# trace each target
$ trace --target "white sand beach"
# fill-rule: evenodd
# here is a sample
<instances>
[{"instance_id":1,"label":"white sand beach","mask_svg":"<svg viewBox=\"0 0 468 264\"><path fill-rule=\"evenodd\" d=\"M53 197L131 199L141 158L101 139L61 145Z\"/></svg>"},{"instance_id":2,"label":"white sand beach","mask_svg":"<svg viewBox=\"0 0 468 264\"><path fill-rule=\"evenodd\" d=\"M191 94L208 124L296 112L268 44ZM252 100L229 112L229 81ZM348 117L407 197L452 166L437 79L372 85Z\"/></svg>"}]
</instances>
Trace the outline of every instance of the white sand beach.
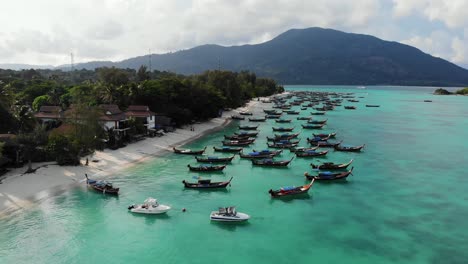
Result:
<instances>
[{"instance_id":1,"label":"white sand beach","mask_svg":"<svg viewBox=\"0 0 468 264\"><path fill-rule=\"evenodd\" d=\"M84 176L86 172L90 177L101 179L118 171L128 167L151 159L168 151L172 151L172 147L176 147L196 139L219 129L229 124L231 115L236 114L241 111L250 111L256 114L262 113L264 105L255 99L247 104L246 106L232 111L224 112L222 117L212 119L206 122L193 125L194 131L190 131L190 126L178 129L161 137L147 138L141 141L127 145L126 147L115 150L106 149L103 151L97 151L92 155L87 157L89 161L89 166L84 166L86 157L82 158L82 166L57 166L55 162L41 163L33 163L33 168L38 168L35 173L25 174L26 167L14 169L10 171L5 175L0 186L0 216L5 215L17 210L34 206L39 201L45 199L50 196L50 193L61 189L65 189L77 184L84 184Z\"/></svg>"}]
</instances>

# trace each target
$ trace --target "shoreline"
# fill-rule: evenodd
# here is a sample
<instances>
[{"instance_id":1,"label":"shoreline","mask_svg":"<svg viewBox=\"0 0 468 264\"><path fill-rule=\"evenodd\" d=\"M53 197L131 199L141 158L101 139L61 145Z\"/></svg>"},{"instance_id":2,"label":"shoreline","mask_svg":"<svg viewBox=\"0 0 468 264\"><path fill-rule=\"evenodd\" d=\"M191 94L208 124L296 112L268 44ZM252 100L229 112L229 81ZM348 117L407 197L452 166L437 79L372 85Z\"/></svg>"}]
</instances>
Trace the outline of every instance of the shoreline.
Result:
<instances>
[{"instance_id":1,"label":"shoreline","mask_svg":"<svg viewBox=\"0 0 468 264\"><path fill-rule=\"evenodd\" d=\"M192 125L196 131L190 131L189 125L166 134L161 137L148 138L128 145L122 148L115 150L106 149L102 151L97 151L92 154L81 159L81 165L75 166L59 166L54 162L33 163L33 167L38 169L33 173L25 174L26 166L14 169L6 173L0 185L0 217L12 214L17 211L30 208L54 194L59 193L78 185L85 180L85 172L93 178L104 179L112 174L148 161L161 156L168 152L172 152L172 148L187 144L211 133L221 130L232 122L231 115L247 110L254 112L263 104L254 98L244 106L223 113L222 117L217 117L205 122ZM87 157L89 161L89 166L83 165Z\"/></svg>"}]
</instances>

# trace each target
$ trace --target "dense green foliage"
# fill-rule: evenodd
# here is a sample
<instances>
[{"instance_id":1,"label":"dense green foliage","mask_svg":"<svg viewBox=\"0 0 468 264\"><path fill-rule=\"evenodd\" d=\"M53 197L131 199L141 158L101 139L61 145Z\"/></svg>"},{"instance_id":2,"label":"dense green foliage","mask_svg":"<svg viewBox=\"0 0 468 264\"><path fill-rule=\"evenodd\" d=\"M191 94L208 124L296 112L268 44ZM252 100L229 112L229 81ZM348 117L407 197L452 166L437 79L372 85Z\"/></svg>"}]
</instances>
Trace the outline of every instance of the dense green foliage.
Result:
<instances>
[{"instance_id":1,"label":"dense green foliage","mask_svg":"<svg viewBox=\"0 0 468 264\"><path fill-rule=\"evenodd\" d=\"M434 93L436 95L448 95L453 94L445 89L439 88L435 90Z\"/></svg>"},{"instance_id":2,"label":"dense green foliage","mask_svg":"<svg viewBox=\"0 0 468 264\"><path fill-rule=\"evenodd\" d=\"M290 30L267 42L255 45L224 47L216 45L205 45L173 53L158 55L152 55L154 68L162 70L171 70L181 74L196 74L208 70L221 68L226 70L237 71L248 69L260 76L269 77L286 84L326 84L361 85L382 84L432 86L466 86L468 82L468 70L462 68L442 59L431 56L413 47L395 42L385 41L368 35L352 34L329 29L315 28ZM114 63L108 62L103 65L136 69L149 60L148 56L142 56ZM89 69L93 69L97 66L102 68L103 63L95 62L76 65Z\"/></svg>"},{"instance_id":3,"label":"dense green foliage","mask_svg":"<svg viewBox=\"0 0 468 264\"><path fill-rule=\"evenodd\" d=\"M79 164L79 157L92 152L96 149L102 149L106 143L110 147L118 147L123 145L125 140L131 140L131 135L145 134L146 128L142 121L133 119L128 121L129 130L124 135L111 130L105 130L99 120L102 112L99 108L99 104L115 104L123 111L130 105L147 105L154 112L170 117L175 125L182 125L197 120L204 120L218 116L223 109L240 107L254 97L265 96L284 91L283 87L277 85L273 80L257 78L255 74L245 71L238 73L223 71L208 71L200 75L184 76L166 72L150 72L143 65L139 70L111 68L100 68L93 71L84 70L69 72L53 70L30 70L22 71L0 70L0 133L18 133L17 144L23 160L31 161L46 159L54 159L60 164ZM43 105L52 105L61 106L65 111L65 118L59 122L40 126L34 116L34 111L38 111ZM62 123L64 125L46 132L46 128L54 128ZM43 149L47 151L46 155L38 155ZM34 171L31 167L27 171Z\"/></svg>"},{"instance_id":4,"label":"dense green foliage","mask_svg":"<svg viewBox=\"0 0 468 264\"><path fill-rule=\"evenodd\" d=\"M467 88L461 89L456 91L456 94L463 95L468 95L468 86Z\"/></svg>"}]
</instances>

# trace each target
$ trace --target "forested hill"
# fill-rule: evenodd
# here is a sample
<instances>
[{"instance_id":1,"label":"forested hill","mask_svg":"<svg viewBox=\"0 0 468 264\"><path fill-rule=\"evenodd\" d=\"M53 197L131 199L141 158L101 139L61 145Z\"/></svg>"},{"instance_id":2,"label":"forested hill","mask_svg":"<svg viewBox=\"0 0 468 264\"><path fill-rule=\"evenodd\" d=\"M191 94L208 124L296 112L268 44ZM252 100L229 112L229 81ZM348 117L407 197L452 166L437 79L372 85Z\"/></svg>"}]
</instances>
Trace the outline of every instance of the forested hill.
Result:
<instances>
[{"instance_id":1,"label":"forested hill","mask_svg":"<svg viewBox=\"0 0 468 264\"><path fill-rule=\"evenodd\" d=\"M395 42L385 41L372 36L366 35L346 33L330 29L314 28L290 30L267 42L255 45L249 45L226 47L215 45L205 45L178 52L158 55L152 55L152 67L156 69L176 72L182 74L199 73L209 69L223 69L235 71L248 70L255 72L259 76L270 77L282 83L289 84L365 84L418 85L449 86L468 86L468 70L444 60L427 54L413 47ZM114 63L92 62L77 65L77 69L81 67L90 69L103 66L112 66L137 69L142 65L147 65L149 60L148 56L141 56Z\"/></svg>"}]
</instances>

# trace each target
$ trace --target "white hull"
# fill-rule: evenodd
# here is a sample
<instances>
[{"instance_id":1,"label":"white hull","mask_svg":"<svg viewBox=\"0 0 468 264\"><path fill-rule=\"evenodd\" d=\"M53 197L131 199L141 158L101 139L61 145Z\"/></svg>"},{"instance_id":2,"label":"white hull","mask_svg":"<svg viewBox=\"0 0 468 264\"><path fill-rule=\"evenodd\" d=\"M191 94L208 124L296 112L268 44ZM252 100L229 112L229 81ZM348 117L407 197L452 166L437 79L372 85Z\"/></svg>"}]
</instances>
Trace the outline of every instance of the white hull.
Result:
<instances>
[{"instance_id":1,"label":"white hull","mask_svg":"<svg viewBox=\"0 0 468 264\"><path fill-rule=\"evenodd\" d=\"M171 207L164 205L160 205L156 207L144 208L140 206L142 205L138 205L131 209L129 210L133 213L148 214L161 214L165 213L171 209Z\"/></svg>"},{"instance_id":2,"label":"white hull","mask_svg":"<svg viewBox=\"0 0 468 264\"><path fill-rule=\"evenodd\" d=\"M210 218L212 221L227 222L238 222L247 221L250 217L250 216L244 213L242 213L238 212L235 216L228 216L221 214L220 215L218 211L214 211L210 213Z\"/></svg>"}]
</instances>

